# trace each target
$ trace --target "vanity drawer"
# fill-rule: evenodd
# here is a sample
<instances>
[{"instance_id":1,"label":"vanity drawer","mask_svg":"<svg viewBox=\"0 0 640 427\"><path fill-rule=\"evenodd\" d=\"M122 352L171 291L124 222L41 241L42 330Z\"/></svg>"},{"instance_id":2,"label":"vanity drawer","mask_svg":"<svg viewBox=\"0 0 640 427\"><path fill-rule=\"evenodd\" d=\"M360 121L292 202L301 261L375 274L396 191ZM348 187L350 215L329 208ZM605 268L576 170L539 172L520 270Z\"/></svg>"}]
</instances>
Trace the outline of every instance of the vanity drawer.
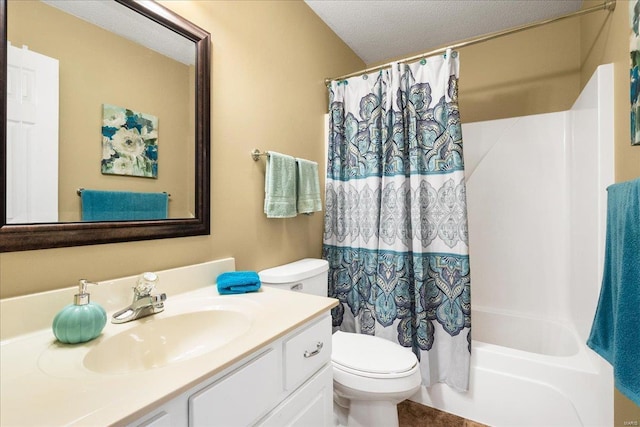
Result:
<instances>
[{"instance_id":1,"label":"vanity drawer","mask_svg":"<svg viewBox=\"0 0 640 427\"><path fill-rule=\"evenodd\" d=\"M326 363L330 361L332 329L330 316L324 316L323 318L304 329L294 336L285 341L283 349L284 357L285 389L289 391L293 390L317 371Z\"/></svg>"}]
</instances>

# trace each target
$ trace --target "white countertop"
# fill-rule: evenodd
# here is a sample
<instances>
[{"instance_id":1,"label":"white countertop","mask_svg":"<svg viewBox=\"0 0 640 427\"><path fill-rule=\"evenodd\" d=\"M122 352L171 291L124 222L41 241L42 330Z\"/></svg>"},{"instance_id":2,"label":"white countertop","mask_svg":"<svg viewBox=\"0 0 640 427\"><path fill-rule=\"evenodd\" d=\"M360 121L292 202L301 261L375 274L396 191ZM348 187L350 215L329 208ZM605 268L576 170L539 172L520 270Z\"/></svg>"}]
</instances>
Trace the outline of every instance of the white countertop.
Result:
<instances>
[{"instance_id":1,"label":"white countertop","mask_svg":"<svg viewBox=\"0 0 640 427\"><path fill-rule=\"evenodd\" d=\"M203 380L216 374L247 356L335 306L337 301L333 299L263 287L257 292L238 295L219 296L215 286L211 284L176 294L162 288L157 291L168 292L164 312L139 320L123 324L109 323L114 307L106 307L109 320L101 336L85 344L64 345L57 342L49 327L15 335L2 340L0 348L0 425L5 426L29 425L33 426L100 425L123 424L134 420L180 394ZM82 363L84 356L95 346L115 335L144 321L151 321L196 309L210 309L221 302L231 302L247 310L252 321L248 331L219 348L205 354L157 368L123 374L103 374L90 371ZM17 301L2 300L2 322L20 322L19 318L11 318L21 312L21 317L37 316L39 311L34 303L34 313L25 312L25 298L28 306L28 297L24 297ZM179 278L168 271L165 277ZM127 285L132 278L126 278Z\"/></svg>"}]
</instances>

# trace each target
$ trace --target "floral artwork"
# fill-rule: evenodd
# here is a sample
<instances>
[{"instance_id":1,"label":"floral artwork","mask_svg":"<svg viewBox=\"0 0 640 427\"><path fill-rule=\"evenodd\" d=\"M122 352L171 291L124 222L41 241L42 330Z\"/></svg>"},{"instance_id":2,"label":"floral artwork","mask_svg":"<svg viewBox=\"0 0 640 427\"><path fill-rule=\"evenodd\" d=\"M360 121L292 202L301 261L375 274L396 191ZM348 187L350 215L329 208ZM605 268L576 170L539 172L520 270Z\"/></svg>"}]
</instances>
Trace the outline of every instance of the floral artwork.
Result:
<instances>
[{"instance_id":1,"label":"floral artwork","mask_svg":"<svg viewBox=\"0 0 640 427\"><path fill-rule=\"evenodd\" d=\"M640 54L639 19L640 11L640 4L638 0L629 1L630 13L630 25L631 29L630 44L630 57L631 61L630 68L630 96L631 110L630 114L631 134L631 145L640 145Z\"/></svg>"},{"instance_id":2,"label":"floral artwork","mask_svg":"<svg viewBox=\"0 0 640 427\"><path fill-rule=\"evenodd\" d=\"M109 174L157 178L158 172L158 118L151 115L137 112L126 108L104 104L103 109L102 142L103 151L102 160L102 174Z\"/></svg>"}]
</instances>

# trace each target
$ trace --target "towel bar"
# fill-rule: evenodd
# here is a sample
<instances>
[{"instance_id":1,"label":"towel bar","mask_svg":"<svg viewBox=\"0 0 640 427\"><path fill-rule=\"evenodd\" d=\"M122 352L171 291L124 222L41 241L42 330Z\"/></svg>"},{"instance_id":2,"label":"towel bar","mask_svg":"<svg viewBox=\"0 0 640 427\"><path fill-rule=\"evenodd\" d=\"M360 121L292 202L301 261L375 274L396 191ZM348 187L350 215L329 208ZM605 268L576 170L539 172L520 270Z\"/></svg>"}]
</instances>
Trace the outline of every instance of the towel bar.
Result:
<instances>
[{"instance_id":1,"label":"towel bar","mask_svg":"<svg viewBox=\"0 0 640 427\"><path fill-rule=\"evenodd\" d=\"M265 156L269 157L269 153L267 152L262 152L258 149L256 147L251 153L251 157L252 157L254 161L258 161L260 157Z\"/></svg>"},{"instance_id":2,"label":"towel bar","mask_svg":"<svg viewBox=\"0 0 640 427\"><path fill-rule=\"evenodd\" d=\"M262 152L258 149L256 147L250 154L254 161L258 161L260 157L267 156L265 157L270 157L270 153L268 152ZM296 162L298 162L298 160L296 157Z\"/></svg>"},{"instance_id":3,"label":"towel bar","mask_svg":"<svg viewBox=\"0 0 640 427\"><path fill-rule=\"evenodd\" d=\"M85 188L81 187L77 189L77 192L76 190L78 196L81 196L82 192L84 189ZM167 196L169 199L171 196L171 194L166 192L162 192L168 195Z\"/></svg>"}]
</instances>

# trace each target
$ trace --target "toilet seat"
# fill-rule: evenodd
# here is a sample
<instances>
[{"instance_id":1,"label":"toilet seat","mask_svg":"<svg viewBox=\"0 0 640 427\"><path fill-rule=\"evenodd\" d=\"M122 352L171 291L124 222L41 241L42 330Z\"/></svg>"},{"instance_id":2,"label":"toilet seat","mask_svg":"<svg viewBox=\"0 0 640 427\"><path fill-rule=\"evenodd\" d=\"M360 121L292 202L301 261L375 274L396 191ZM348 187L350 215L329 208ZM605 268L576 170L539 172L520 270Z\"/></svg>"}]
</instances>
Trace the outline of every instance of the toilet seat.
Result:
<instances>
[{"instance_id":1,"label":"toilet seat","mask_svg":"<svg viewBox=\"0 0 640 427\"><path fill-rule=\"evenodd\" d=\"M337 370L353 375L367 378L376 379L388 379L390 380L398 378L403 378L411 375L417 370L417 366L410 370L400 373L374 373L361 371L356 369L352 369L341 365L335 362L331 362L335 372Z\"/></svg>"},{"instance_id":2,"label":"toilet seat","mask_svg":"<svg viewBox=\"0 0 640 427\"><path fill-rule=\"evenodd\" d=\"M414 374L418 367L418 360L411 350L379 337L338 331L333 334L332 341L332 363L335 369L354 375L370 378L390 379L407 377Z\"/></svg>"}]
</instances>

